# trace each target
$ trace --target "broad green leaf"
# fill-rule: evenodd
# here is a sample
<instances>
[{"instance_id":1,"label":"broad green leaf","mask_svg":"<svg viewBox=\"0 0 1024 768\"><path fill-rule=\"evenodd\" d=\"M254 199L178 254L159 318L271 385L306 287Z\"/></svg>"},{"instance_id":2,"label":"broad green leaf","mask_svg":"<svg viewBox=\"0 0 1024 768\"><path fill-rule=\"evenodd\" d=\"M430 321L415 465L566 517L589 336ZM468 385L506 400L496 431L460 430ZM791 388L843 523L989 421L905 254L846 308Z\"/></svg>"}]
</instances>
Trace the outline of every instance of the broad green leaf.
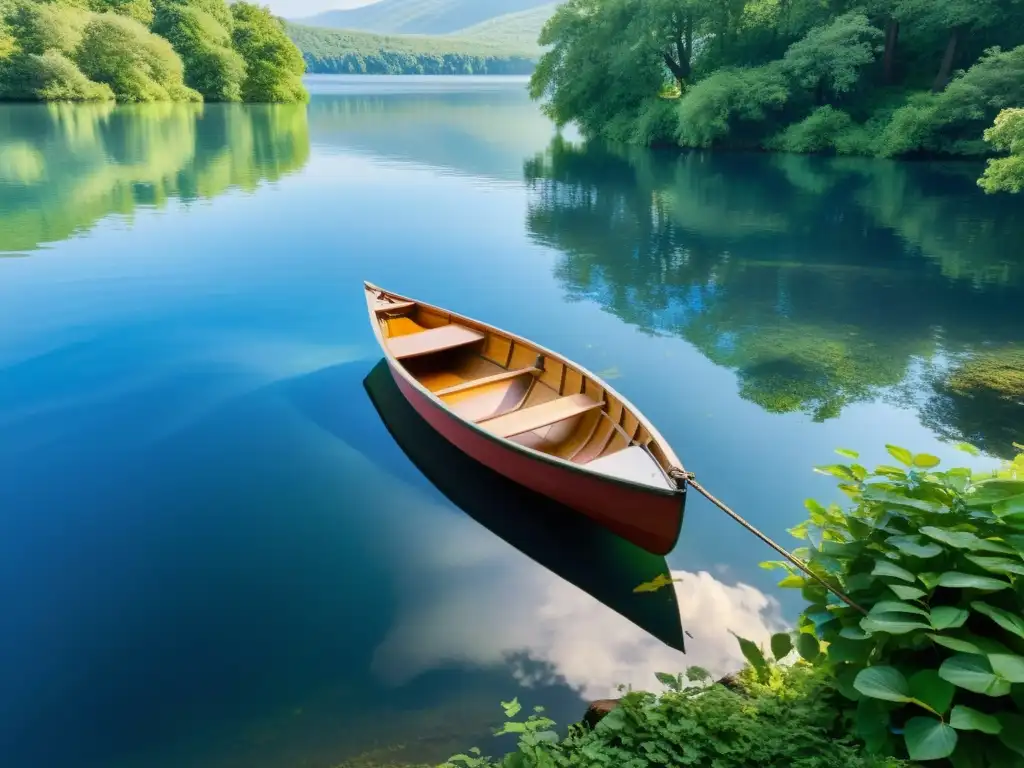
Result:
<instances>
[{"instance_id":1,"label":"broad green leaf","mask_svg":"<svg viewBox=\"0 0 1024 768\"><path fill-rule=\"evenodd\" d=\"M846 466L837 464L835 465L826 465L814 467L814 471L819 473L836 477L848 481L857 482L857 478L851 470Z\"/></svg>"},{"instance_id":2,"label":"broad green leaf","mask_svg":"<svg viewBox=\"0 0 1024 768\"><path fill-rule=\"evenodd\" d=\"M893 591L897 596L903 600L908 600L923 598L927 593L919 589L903 585L895 585L889 584L889 589Z\"/></svg>"},{"instance_id":3,"label":"broad green leaf","mask_svg":"<svg viewBox=\"0 0 1024 768\"><path fill-rule=\"evenodd\" d=\"M925 469L930 469L939 465L941 461L938 457L928 454L916 454L913 458L913 465L918 468Z\"/></svg>"},{"instance_id":4,"label":"broad green leaf","mask_svg":"<svg viewBox=\"0 0 1024 768\"><path fill-rule=\"evenodd\" d=\"M772 636L770 642L772 653L776 661L785 657L792 651L793 646L792 639L789 633L777 633Z\"/></svg>"},{"instance_id":5,"label":"broad green leaf","mask_svg":"<svg viewBox=\"0 0 1024 768\"><path fill-rule=\"evenodd\" d=\"M929 616L929 612L918 606L904 602L883 600L873 605L870 610L868 615L874 615L893 612L898 613L911 613L926 617Z\"/></svg>"},{"instance_id":6,"label":"broad green leaf","mask_svg":"<svg viewBox=\"0 0 1024 768\"><path fill-rule=\"evenodd\" d=\"M904 535L900 536L891 536L885 542L898 549L905 554L926 559L939 555L943 552L943 548L934 542L926 542L921 535Z\"/></svg>"},{"instance_id":7,"label":"broad green leaf","mask_svg":"<svg viewBox=\"0 0 1024 768\"><path fill-rule=\"evenodd\" d=\"M920 629L929 630L931 626L906 614L898 613L884 613L876 616L868 616L860 621L862 629L870 633L883 632L894 635L903 634Z\"/></svg>"},{"instance_id":8,"label":"broad green leaf","mask_svg":"<svg viewBox=\"0 0 1024 768\"><path fill-rule=\"evenodd\" d=\"M779 581L777 585L782 588L803 588L808 581L803 577L795 573L792 573Z\"/></svg>"},{"instance_id":9,"label":"broad green leaf","mask_svg":"<svg viewBox=\"0 0 1024 768\"><path fill-rule=\"evenodd\" d=\"M687 668L686 673L687 679L694 682L703 682L711 679L711 673L704 668L696 665Z\"/></svg>"},{"instance_id":10,"label":"broad green leaf","mask_svg":"<svg viewBox=\"0 0 1024 768\"><path fill-rule=\"evenodd\" d=\"M951 571L941 575L939 579L939 586L950 588L975 589L990 591L996 591L1008 588L1011 586L1008 582L990 577L980 576L957 571Z\"/></svg>"},{"instance_id":11,"label":"broad green leaf","mask_svg":"<svg viewBox=\"0 0 1024 768\"><path fill-rule=\"evenodd\" d=\"M980 482L973 487L966 497L966 503L970 506L985 506L1003 501L1024 494L1024 480L991 479Z\"/></svg>"},{"instance_id":12,"label":"broad green leaf","mask_svg":"<svg viewBox=\"0 0 1024 768\"><path fill-rule=\"evenodd\" d=\"M894 479L904 479L908 476L905 470L897 467L886 465L880 465L875 468L875 474L885 476Z\"/></svg>"},{"instance_id":13,"label":"broad green leaf","mask_svg":"<svg viewBox=\"0 0 1024 768\"><path fill-rule=\"evenodd\" d=\"M793 571L793 567L786 561L765 561L759 563L759 567L765 570L771 571L772 570L786 570L791 574Z\"/></svg>"},{"instance_id":14,"label":"broad green leaf","mask_svg":"<svg viewBox=\"0 0 1024 768\"><path fill-rule=\"evenodd\" d=\"M979 601L974 601L970 604L974 610L987 616L1004 629L1024 639L1024 618Z\"/></svg>"},{"instance_id":15,"label":"broad green leaf","mask_svg":"<svg viewBox=\"0 0 1024 768\"><path fill-rule=\"evenodd\" d=\"M982 539L969 532L950 531L930 526L925 526L920 529L921 533L933 539L943 543L953 548L971 550L976 549L977 543Z\"/></svg>"},{"instance_id":16,"label":"broad green leaf","mask_svg":"<svg viewBox=\"0 0 1024 768\"><path fill-rule=\"evenodd\" d=\"M891 445L886 445L886 448L889 454L899 462L909 467L913 465L913 454L909 451L907 449Z\"/></svg>"},{"instance_id":17,"label":"broad green leaf","mask_svg":"<svg viewBox=\"0 0 1024 768\"><path fill-rule=\"evenodd\" d=\"M1019 560L1013 560L1006 558L991 557L974 555L966 555L967 559L984 569L994 573L1012 573L1020 575L1024 575L1024 563Z\"/></svg>"},{"instance_id":18,"label":"broad green leaf","mask_svg":"<svg viewBox=\"0 0 1024 768\"><path fill-rule=\"evenodd\" d=\"M854 640L840 636L836 638L827 646L828 661L835 663L844 662L851 662L861 665L865 664L876 644L865 640Z\"/></svg>"},{"instance_id":19,"label":"broad green leaf","mask_svg":"<svg viewBox=\"0 0 1024 768\"><path fill-rule=\"evenodd\" d=\"M902 493L896 492L877 485L866 485L863 491L864 498L871 501L876 501L897 506L906 507L926 512L941 512L947 510L946 506L937 502L914 498Z\"/></svg>"},{"instance_id":20,"label":"broad green leaf","mask_svg":"<svg viewBox=\"0 0 1024 768\"><path fill-rule=\"evenodd\" d=\"M975 457L980 456L981 453L979 449L969 443L963 442L959 442L953 445L956 449Z\"/></svg>"},{"instance_id":21,"label":"broad green leaf","mask_svg":"<svg viewBox=\"0 0 1024 768\"><path fill-rule=\"evenodd\" d=\"M998 720L992 716L962 705L956 705L952 710L950 717L950 725L957 730L967 731L974 730L993 735L1001 732L1002 726Z\"/></svg>"},{"instance_id":22,"label":"broad green leaf","mask_svg":"<svg viewBox=\"0 0 1024 768\"><path fill-rule=\"evenodd\" d=\"M904 727L904 737L909 755L912 760L919 761L936 760L945 758L952 754L957 744L957 733L952 727L940 720L930 717L914 717L907 721Z\"/></svg>"},{"instance_id":23,"label":"broad green leaf","mask_svg":"<svg viewBox=\"0 0 1024 768\"><path fill-rule=\"evenodd\" d=\"M914 582L916 578L913 573L887 560L881 559L875 560L875 566L872 571L872 575L877 576L886 576L899 579L910 582Z\"/></svg>"},{"instance_id":24,"label":"broad green leaf","mask_svg":"<svg viewBox=\"0 0 1024 768\"><path fill-rule=\"evenodd\" d=\"M928 590L934 589L938 585L939 573L930 572L918 573L918 580L922 582Z\"/></svg>"},{"instance_id":25,"label":"broad green leaf","mask_svg":"<svg viewBox=\"0 0 1024 768\"><path fill-rule=\"evenodd\" d=\"M958 654L945 660L939 670L939 676L959 687L973 692L990 696L1005 696L1009 694L1011 686L1009 682L994 673L986 657L974 655Z\"/></svg>"},{"instance_id":26,"label":"broad green leaf","mask_svg":"<svg viewBox=\"0 0 1024 768\"><path fill-rule=\"evenodd\" d=\"M909 685L905 677L895 667L885 666L872 666L861 670L854 681L854 688L863 695L877 699L896 702L907 702L911 700Z\"/></svg>"},{"instance_id":27,"label":"broad green leaf","mask_svg":"<svg viewBox=\"0 0 1024 768\"><path fill-rule=\"evenodd\" d=\"M501 705L504 711L506 717L514 717L521 711L522 707L516 696L509 702L502 701Z\"/></svg>"},{"instance_id":28,"label":"broad green leaf","mask_svg":"<svg viewBox=\"0 0 1024 768\"><path fill-rule=\"evenodd\" d=\"M1024 512L1024 495L1020 495L998 502L992 506L992 510L995 515L999 517L1006 517L1012 515L1018 515Z\"/></svg>"},{"instance_id":29,"label":"broad green leaf","mask_svg":"<svg viewBox=\"0 0 1024 768\"><path fill-rule=\"evenodd\" d=\"M733 633L740 645L742 653L746 659L756 670L761 671L767 669L767 664L763 654L756 644L749 640Z\"/></svg>"},{"instance_id":30,"label":"broad green leaf","mask_svg":"<svg viewBox=\"0 0 1024 768\"><path fill-rule=\"evenodd\" d=\"M673 691L680 691L682 687L681 683L678 677L664 672L656 672L655 675L656 679L664 686Z\"/></svg>"},{"instance_id":31,"label":"broad green leaf","mask_svg":"<svg viewBox=\"0 0 1024 768\"><path fill-rule=\"evenodd\" d=\"M797 637L795 645L800 656L807 661L814 661L820 655L820 645L818 640L815 636L808 633L800 633Z\"/></svg>"},{"instance_id":32,"label":"broad green leaf","mask_svg":"<svg viewBox=\"0 0 1024 768\"><path fill-rule=\"evenodd\" d=\"M857 452L852 450L840 448L835 450L835 453L839 455L849 459L854 460L858 459L860 454Z\"/></svg>"},{"instance_id":33,"label":"broad green leaf","mask_svg":"<svg viewBox=\"0 0 1024 768\"><path fill-rule=\"evenodd\" d=\"M930 620L933 627L938 630L959 628L966 622L969 616L968 611L954 607L938 607L931 610Z\"/></svg>"},{"instance_id":34,"label":"broad green leaf","mask_svg":"<svg viewBox=\"0 0 1024 768\"><path fill-rule=\"evenodd\" d=\"M940 635L932 633L926 635L938 644L955 651L967 654L982 654L981 649L975 644L969 641L958 638Z\"/></svg>"},{"instance_id":35,"label":"broad green leaf","mask_svg":"<svg viewBox=\"0 0 1024 768\"><path fill-rule=\"evenodd\" d=\"M865 573L858 573L845 577L844 582L847 593L851 594L858 591L870 589L875 582L875 578L869 574Z\"/></svg>"},{"instance_id":36,"label":"broad green leaf","mask_svg":"<svg viewBox=\"0 0 1024 768\"><path fill-rule=\"evenodd\" d=\"M909 678L909 687L912 698L927 705L937 714L942 715L948 711L955 693L955 686L939 676L937 670L931 669L925 669L916 673Z\"/></svg>"},{"instance_id":37,"label":"broad green leaf","mask_svg":"<svg viewBox=\"0 0 1024 768\"><path fill-rule=\"evenodd\" d=\"M1012 654L990 654L987 657L995 674L1007 680L1012 683L1024 683L1024 657Z\"/></svg>"}]
</instances>

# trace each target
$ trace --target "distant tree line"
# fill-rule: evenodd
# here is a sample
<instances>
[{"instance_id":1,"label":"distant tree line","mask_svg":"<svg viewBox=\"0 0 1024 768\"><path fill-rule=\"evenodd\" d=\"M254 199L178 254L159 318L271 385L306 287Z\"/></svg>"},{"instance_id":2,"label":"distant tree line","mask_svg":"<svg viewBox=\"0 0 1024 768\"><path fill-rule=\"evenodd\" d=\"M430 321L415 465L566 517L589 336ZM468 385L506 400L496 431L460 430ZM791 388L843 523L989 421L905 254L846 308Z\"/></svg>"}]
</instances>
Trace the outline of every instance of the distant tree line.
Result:
<instances>
[{"instance_id":1,"label":"distant tree line","mask_svg":"<svg viewBox=\"0 0 1024 768\"><path fill-rule=\"evenodd\" d=\"M485 75L528 75L534 70L536 62L526 57L516 56L505 57L472 55L455 53L437 54L419 54L388 51L379 51L374 53L363 53L353 52L322 58L308 53L304 55L308 72L320 74L366 74Z\"/></svg>"}]
</instances>

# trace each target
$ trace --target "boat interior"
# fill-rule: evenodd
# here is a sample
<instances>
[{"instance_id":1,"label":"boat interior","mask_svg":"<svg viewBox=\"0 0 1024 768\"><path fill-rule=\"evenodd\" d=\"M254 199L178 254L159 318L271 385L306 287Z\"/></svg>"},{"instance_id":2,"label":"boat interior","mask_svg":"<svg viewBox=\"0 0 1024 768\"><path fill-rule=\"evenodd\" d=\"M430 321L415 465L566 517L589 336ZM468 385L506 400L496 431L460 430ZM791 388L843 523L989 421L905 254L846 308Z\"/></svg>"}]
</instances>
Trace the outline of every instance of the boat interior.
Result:
<instances>
[{"instance_id":1,"label":"boat interior","mask_svg":"<svg viewBox=\"0 0 1024 768\"><path fill-rule=\"evenodd\" d=\"M368 304L389 352L417 382L435 395L454 414L503 439L608 476L666 490L676 488L667 473L673 461L640 419L611 391L564 360L544 352L521 339L510 337L488 326L366 286Z\"/></svg>"}]
</instances>

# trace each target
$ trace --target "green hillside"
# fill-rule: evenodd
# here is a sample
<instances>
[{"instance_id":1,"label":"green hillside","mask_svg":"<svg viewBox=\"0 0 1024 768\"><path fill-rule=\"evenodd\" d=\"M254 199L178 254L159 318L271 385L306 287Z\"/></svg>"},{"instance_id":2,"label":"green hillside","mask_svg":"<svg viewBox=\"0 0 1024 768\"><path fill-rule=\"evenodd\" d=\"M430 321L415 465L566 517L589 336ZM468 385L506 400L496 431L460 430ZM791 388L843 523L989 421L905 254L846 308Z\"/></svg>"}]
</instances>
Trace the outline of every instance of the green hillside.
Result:
<instances>
[{"instance_id":1,"label":"green hillside","mask_svg":"<svg viewBox=\"0 0 1024 768\"><path fill-rule=\"evenodd\" d=\"M374 32L380 34L427 34L434 35L449 34L507 14L513 14L551 4L551 0L380 0L372 4L352 9L331 11L307 18L293 20L302 25Z\"/></svg>"},{"instance_id":2,"label":"green hillside","mask_svg":"<svg viewBox=\"0 0 1024 768\"><path fill-rule=\"evenodd\" d=\"M347 30L333 30L288 23L286 27L289 36L302 52L309 73L320 74L446 74L450 75L475 74L529 74L535 66L536 55L534 50L453 36L383 35Z\"/></svg>"},{"instance_id":3,"label":"green hillside","mask_svg":"<svg viewBox=\"0 0 1024 768\"><path fill-rule=\"evenodd\" d=\"M542 6L493 18L464 29L454 32L453 36L468 40L482 42L524 51L535 52L538 56L541 50L536 42L545 23L554 13L560 2L550 2Z\"/></svg>"}]
</instances>

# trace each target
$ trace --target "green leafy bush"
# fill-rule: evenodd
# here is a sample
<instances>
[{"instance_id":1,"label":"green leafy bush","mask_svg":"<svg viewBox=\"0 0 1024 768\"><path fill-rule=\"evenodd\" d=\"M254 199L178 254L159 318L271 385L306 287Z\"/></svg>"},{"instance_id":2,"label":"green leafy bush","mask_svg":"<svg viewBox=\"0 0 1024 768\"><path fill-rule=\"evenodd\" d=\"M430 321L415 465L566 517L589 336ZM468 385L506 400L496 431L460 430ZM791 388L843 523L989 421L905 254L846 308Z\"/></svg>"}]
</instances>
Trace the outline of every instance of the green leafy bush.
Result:
<instances>
[{"instance_id":1,"label":"green leafy bush","mask_svg":"<svg viewBox=\"0 0 1024 768\"><path fill-rule=\"evenodd\" d=\"M828 106L824 106L817 109L802 121L792 124L768 142L768 148L780 151L799 153L821 153L834 151L840 154L863 154L870 151L871 138L867 129L856 124L847 112Z\"/></svg>"},{"instance_id":2,"label":"green leafy bush","mask_svg":"<svg viewBox=\"0 0 1024 768\"><path fill-rule=\"evenodd\" d=\"M809 519L790 531L808 545L797 552L816 574L832 582L859 607L848 606L784 561L765 565L790 571L779 585L801 589L811 604L802 614L798 628L813 633L826 645L819 662L843 697L856 734L877 754L908 755L913 761L951 760L954 766L1014 767L1024 764L1024 604L1019 576L1024 574L1024 453L994 473L976 477L967 469L938 470L939 458L889 445L888 450L899 466L879 466L872 472L856 462L819 467L817 471L839 478L839 488L855 502L850 511L808 500ZM841 454L855 460L856 454L842 450Z\"/></svg>"},{"instance_id":3,"label":"green leafy bush","mask_svg":"<svg viewBox=\"0 0 1024 768\"><path fill-rule=\"evenodd\" d=\"M133 102L201 100L201 96L184 85L184 68L181 60L168 41L152 33L138 22L128 17L108 13L93 17L85 29L77 54L77 62L83 74L91 80L109 85L119 101Z\"/></svg>"},{"instance_id":4,"label":"green leafy bush","mask_svg":"<svg viewBox=\"0 0 1024 768\"><path fill-rule=\"evenodd\" d=\"M19 54L4 68L4 84L0 91L5 98L28 100L59 101L105 101L114 99L114 93L108 85L94 82L88 79L71 60L59 51L51 49L41 54Z\"/></svg>"},{"instance_id":5,"label":"green leafy bush","mask_svg":"<svg viewBox=\"0 0 1024 768\"><path fill-rule=\"evenodd\" d=\"M989 193L1000 191L1021 192L1024 188L1024 109L1008 109L998 115L993 126L985 132L984 137L994 148L1009 153L1009 156L990 160L983 176L979 181L979 185Z\"/></svg>"},{"instance_id":6,"label":"green leafy bush","mask_svg":"<svg viewBox=\"0 0 1024 768\"><path fill-rule=\"evenodd\" d=\"M722 684L709 684L710 676L705 670L692 666L685 676L657 675L668 691L660 695L644 692L630 692L592 729L584 725L571 726L567 736L560 740L551 721L539 707L524 720L507 722L498 734L519 733L518 749L498 761L482 756L479 749L452 757L442 768L660 768L682 766L725 768L760 766L770 768L866 768L900 765L899 761L872 758L844 732L832 699L836 697L820 672L803 663L787 667L766 662L752 642L741 640L745 652L757 661L758 668L747 666L728 687ZM502 703L507 718L513 718L522 710L518 702Z\"/></svg>"},{"instance_id":7,"label":"green leafy bush","mask_svg":"<svg viewBox=\"0 0 1024 768\"><path fill-rule=\"evenodd\" d=\"M242 97L250 102L281 102L304 101L309 96L301 80L306 66L301 54L286 34L283 23L265 8L239 0L230 6L234 20L233 41L235 48L245 62L246 76L242 84Z\"/></svg>"},{"instance_id":8,"label":"green leafy bush","mask_svg":"<svg viewBox=\"0 0 1024 768\"><path fill-rule=\"evenodd\" d=\"M778 66L765 66L754 68L721 69L690 88L678 102L679 142L683 147L708 148L730 137L743 141L742 137L752 130L759 136L771 113L782 108L790 97L786 78ZM756 139L745 143L758 143Z\"/></svg>"},{"instance_id":9,"label":"green leafy bush","mask_svg":"<svg viewBox=\"0 0 1024 768\"><path fill-rule=\"evenodd\" d=\"M167 39L181 56L185 67L185 81L188 86L200 92L206 100L227 102L240 101L242 96L242 85L246 72L245 60L232 47L233 18L224 0L207 0L201 4L182 0L159 0L152 30Z\"/></svg>"}]
</instances>

